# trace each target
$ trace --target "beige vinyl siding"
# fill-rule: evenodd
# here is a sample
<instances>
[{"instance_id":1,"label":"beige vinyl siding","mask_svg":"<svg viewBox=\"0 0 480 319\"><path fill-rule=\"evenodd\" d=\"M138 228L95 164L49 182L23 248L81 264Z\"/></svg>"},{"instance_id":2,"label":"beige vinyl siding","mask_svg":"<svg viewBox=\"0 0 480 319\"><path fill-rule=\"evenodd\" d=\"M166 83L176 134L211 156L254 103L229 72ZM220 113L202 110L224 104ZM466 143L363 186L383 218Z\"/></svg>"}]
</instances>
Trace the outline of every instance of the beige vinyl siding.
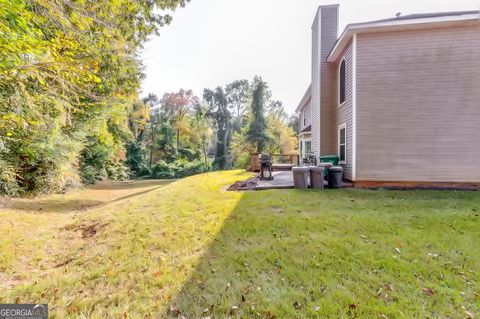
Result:
<instances>
[{"instance_id":1,"label":"beige vinyl siding","mask_svg":"<svg viewBox=\"0 0 480 319\"><path fill-rule=\"evenodd\" d=\"M321 53L321 103L321 122L320 126L321 132L321 155L336 153L336 143L335 134L336 126L334 121L332 121L336 113L336 86L335 82L336 74L336 66L326 62L327 57L333 48L337 38L338 7L334 6L330 6L322 9L321 22L321 34L322 38Z\"/></svg>"},{"instance_id":2,"label":"beige vinyl siding","mask_svg":"<svg viewBox=\"0 0 480 319\"><path fill-rule=\"evenodd\" d=\"M342 165L344 168L344 178L350 180L352 179L352 138L353 131L352 122L352 113L353 91L352 87L353 71L353 54L352 43L350 43L345 50L342 57L335 66L335 84L336 82L335 98L333 104L335 108L335 121L331 121L336 124L333 129L334 137L334 146L333 154L338 154L338 126L345 123L346 125L346 164ZM345 59L346 65L346 71L345 102L339 107L339 72L340 64L343 59Z\"/></svg>"},{"instance_id":3,"label":"beige vinyl siding","mask_svg":"<svg viewBox=\"0 0 480 319\"><path fill-rule=\"evenodd\" d=\"M363 34L357 35L357 180L364 181L480 182L480 25L476 25L456 28Z\"/></svg>"}]
</instances>

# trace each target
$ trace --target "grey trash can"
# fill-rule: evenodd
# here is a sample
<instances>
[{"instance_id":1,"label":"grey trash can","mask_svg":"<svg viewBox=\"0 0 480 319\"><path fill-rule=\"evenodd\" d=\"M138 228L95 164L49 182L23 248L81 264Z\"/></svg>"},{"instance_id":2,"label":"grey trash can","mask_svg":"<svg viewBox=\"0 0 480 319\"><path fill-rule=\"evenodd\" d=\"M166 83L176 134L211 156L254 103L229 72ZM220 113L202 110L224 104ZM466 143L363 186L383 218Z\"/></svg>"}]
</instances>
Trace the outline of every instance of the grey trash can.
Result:
<instances>
[{"instance_id":1,"label":"grey trash can","mask_svg":"<svg viewBox=\"0 0 480 319\"><path fill-rule=\"evenodd\" d=\"M332 189L337 189L342 187L343 171L343 167L339 166L333 166L329 168L328 179L328 187Z\"/></svg>"},{"instance_id":2,"label":"grey trash can","mask_svg":"<svg viewBox=\"0 0 480 319\"><path fill-rule=\"evenodd\" d=\"M293 176L294 188L299 189L307 189L309 184L308 182L309 176L309 168L305 167L293 167L292 170Z\"/></svg>"},{"instance_id":3,"label":"grey trash can","mask_svg":"<svg viewBox=\"0 0 480 319\"><path fill-rule=\"evenodd\" d=\"M310 183L312 188L319 189L324 189L324 167L310 167Z\"/></svg>"}]
</instances>

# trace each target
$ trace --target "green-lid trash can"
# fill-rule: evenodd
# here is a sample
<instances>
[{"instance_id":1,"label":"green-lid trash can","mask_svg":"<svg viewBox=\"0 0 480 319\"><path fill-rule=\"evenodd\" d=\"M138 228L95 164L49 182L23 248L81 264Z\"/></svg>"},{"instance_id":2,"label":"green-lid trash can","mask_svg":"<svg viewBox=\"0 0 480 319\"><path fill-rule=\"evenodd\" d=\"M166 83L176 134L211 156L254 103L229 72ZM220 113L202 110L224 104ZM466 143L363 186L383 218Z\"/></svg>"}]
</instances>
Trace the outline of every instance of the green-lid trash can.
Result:
<instances>
[{"instance_id":1,"label":"green-lid trash can","mask_svg":"<svg viewBox=\"0 0 480 319\"><path fill-rule=\"evenodd\" d=\"M339 157L336 155L323 155L325 156L320 156L320 162L326 163L327 162L331 163L335 166L338 166L339 162Z\"/></svg>"},{"instance_id":2,"label":"green-lid trash can","mask_svg":"<svg viewBox=\"0 0 480 319\"><path fill-rule=\"evenodd\" d=\"M324 155L319 157L320 161L320 163L330 163L334 166L338 166L339 162L339 157L336 155ZM328 178L329 170L327 167L324 172L325 179L326 178Z\"/></svg>"}]
</instances>

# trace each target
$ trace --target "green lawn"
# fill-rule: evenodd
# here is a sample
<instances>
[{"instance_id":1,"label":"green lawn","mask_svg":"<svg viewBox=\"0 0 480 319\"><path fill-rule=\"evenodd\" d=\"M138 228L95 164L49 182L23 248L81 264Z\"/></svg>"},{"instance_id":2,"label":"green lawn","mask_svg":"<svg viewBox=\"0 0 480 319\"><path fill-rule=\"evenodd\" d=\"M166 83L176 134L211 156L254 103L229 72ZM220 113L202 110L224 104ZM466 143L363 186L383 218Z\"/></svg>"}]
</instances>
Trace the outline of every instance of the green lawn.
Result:
<instances>
[{"instance_id":1,"label":"green lawn","mask_svg":"<svg viewBox=\"0 0 480 319\"><path fill-rule=\"evenodd\" d=\"M478 318L480 311L480 192L349 190L327 191L305 191L285 190L254 192L226 192L226 186L249 175L239 171L199 175L166 185L161 181L145 185L133 183L113 189L108 200L102 200L104 188L87 190L89 197L82 192L34 200L13 200L6 203L0 213L0 302L47 302L55 318L209 318L434 318ZM87 200L89 205L78 204Z\"/></svg>"}]
</instances>

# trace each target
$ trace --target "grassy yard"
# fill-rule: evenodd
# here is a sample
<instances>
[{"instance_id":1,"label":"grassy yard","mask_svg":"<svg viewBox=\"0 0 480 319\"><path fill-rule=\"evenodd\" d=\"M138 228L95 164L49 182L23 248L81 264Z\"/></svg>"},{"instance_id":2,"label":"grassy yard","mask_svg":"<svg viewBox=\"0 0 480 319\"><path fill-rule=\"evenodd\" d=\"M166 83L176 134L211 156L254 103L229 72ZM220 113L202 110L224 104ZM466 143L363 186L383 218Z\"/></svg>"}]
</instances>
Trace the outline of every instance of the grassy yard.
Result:
<instances>
[{"instance_id":1,"label":"grassy yard","mask_svg":"<svg viewBox=\"0 0 480 319\"><path fill-rule=\"evenodd\" d=\"M0 210L0 303L19 302L48 303L55 318L228 318L478 318L480 311L480 192L350 190L330 191L297 191L227 192L224 187L249 175L239 171L199 175L168 184L162 181L103 184L92 189L38 199L2 201Z\"/></svg>"}]
</instances>

